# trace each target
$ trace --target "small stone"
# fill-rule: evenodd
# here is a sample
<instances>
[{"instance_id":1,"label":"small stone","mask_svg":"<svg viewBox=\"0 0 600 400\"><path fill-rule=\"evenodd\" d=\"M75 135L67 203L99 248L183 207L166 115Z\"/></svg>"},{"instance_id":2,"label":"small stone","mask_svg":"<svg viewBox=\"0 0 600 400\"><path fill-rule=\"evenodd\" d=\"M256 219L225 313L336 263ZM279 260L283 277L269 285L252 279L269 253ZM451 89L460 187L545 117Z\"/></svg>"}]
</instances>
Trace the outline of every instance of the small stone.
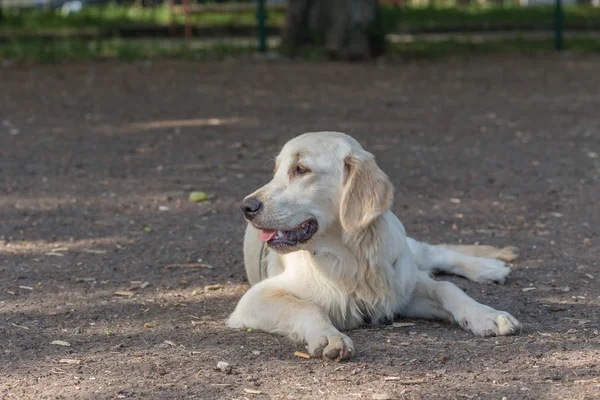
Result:
<instances>
[{"instance_id":1,"label":"small stone","mask_svg":"<svg viewBox=\"0 0 600 400\"><path fill-rule=\"evenodd\" d=\"M232 372L232 368L229 364L229 363L223 361L219 361L216 368L222 372L228 374L229 374Z\"/></svg>"}]
</instances>

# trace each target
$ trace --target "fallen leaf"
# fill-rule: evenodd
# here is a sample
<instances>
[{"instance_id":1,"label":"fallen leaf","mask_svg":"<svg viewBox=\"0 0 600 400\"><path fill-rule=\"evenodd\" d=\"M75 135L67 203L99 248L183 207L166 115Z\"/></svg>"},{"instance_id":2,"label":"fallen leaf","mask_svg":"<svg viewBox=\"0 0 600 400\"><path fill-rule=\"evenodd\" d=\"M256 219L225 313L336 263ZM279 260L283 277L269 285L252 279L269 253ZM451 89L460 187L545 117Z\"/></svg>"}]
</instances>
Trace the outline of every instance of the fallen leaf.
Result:
<instances>
[{"instance_id":1,"label":"fallen leaf","mask_svg":"<svg viewBox=\"0 0 600 400\"><path fill-rule=\"evenodd\" d=\"M57 362L65 364L80 364L81 362L81 360L73 359L61 359Z\"/></svg>"},{"instance_id":2,"label":"fallen leaf","mask_svg":"<svg viewBox=\"0 0 600 400\"><path fill-rule=\"evenodd\" d=\"M53 252L61 252L68 251L68 248L64 247L56 247L58 248L54 248L50 251Z\"/></svg>"},{"instance_id":3,"label":"fallen leaf","mask_svg":"<svg viewBox=\"0 0 600 400\"><path fill-rule=\"evenodd\" d=\"M105 250L101 250L89 249L85 248L81 250L83 252L93 254L105 254L106 252Z\"/></svg>"},{"instance_id":4,"label":"fallen leaf","mask_svg":"<svg viewBox=\"0 0 600 400\"><path fill-rule=\"evenodd\" d=\"M585 319L572 318L568 317L563 317L561 319L576 323L580 325L585 325L591 322L591 320Z\"/></svg>"},{"instance_id":5,"label":"fallen leaf","mask_svg":"<svg viewBox=\"0 0 600 400\"><path fill-rule=\"evenodd\" d=\"M177 268L181 267L182 268L204 268L213 269L214 267L210 265L202 263L192 263L188 264L170 264L164 267L168 269Z\"/></svg>"},{"instance_id":6,"label":"fallen leaf","mask_svg":"<svg viewBox=\"0 0 600 400\"><path fill-rule=\"evenodd\" d=\"M372 395L372 399L379 400L391 400L392 398L389 394L385 394L385 393L383 394L374 394Z\"/></svg>"},{"instance_id":7,"label":"fallen leaf","mask_svg":"<svg viewBox=\"0 0 600 400\"><path fill-rule=\"evenodd\" d=\"M211 291L218 290L223 288L223 286L219 284L212 284L214 285L209 285L205 286L204 290L207 291Z\"/></svg>"},{"instance_id":8,"label":"fallen leaf","mask_svg":"<svg viewBox=\"0 0 600 400\"><path fill-rule=\"evenodd\" d=\"M111 221L97 220L99 221L95 221L94 223L101 226L111 226L115 224L115 223Z\"/></svg>"},{"instance_id":9,"label":"fallen leaf","mask_svg":"<svg viewBox=\"0 0 600 400\"><path fill-rule=\"evenodd\" d=\"M135 292L126 290L122 290L124 291L116 291L114 294L114 295L119 296L131 297L135 295Z\"/></svg>"},{"instance_id":10,"label":"fallen leaf","mask_svg":"<svg viewBox=\"0 0 600 400\"><path fill-rule=\"evenodd\" d=\"M158 388L165 388L172 387L176 385L175 383L163 383L165 384L160 384L154 385Z\"/></svg>"},{"instance_id":11,"label":"fallen leaf","mask_svg":"<svg viewBox=\"0 0 600 400\"><path fill-rule=\"evenodd\" d=\"M96 278L90 277L86 277L82 278L75 278L75 282L96 282Z\"/></svg>"},{"instance_id":12,"label":"fallen leaf","mask_svg":"<svg viewBox=\"0 0 600 400\"><path fill-rule=\"evenodd\" d=\"M189 195L189 201L194 202L201 202L207 200L208 200L208 196L205 192L199 191L194 191L196 192L191 192Z\"/></svg>"},{"instance_id":13,"label":"fallen leaf","mask_svg":"<svg viewBox=\"0 0 600 400\"><path fill-rule=\"evenodd\" d=\"M406 385L416 385L426 383L426 380L424 379L413 379L411 380L406 380L400 381L401 384Z\"/></svg>"},{"instance_id":14,"label":"fallen leaf","mask_svg":"<svg viewBox=\"0 0 600 400\"><path fill-rule=\"evenodd\" d=\"M245 388L243 389L245 393L250 394L259 395L263 393L262 391L251 389Z\"/></svg>"},{"instance_id":15,"label":"fallen leaf","mask_svg":"<svg viewBox=\"0 0 600 400\"><path fill-rule=\"evenodd\" d=\"M296 351L294 354L294 356L301 358L310 359L311 357L310 355L302 352Z\"/></svg>"},{"instance_id":16,"label":"fallen leaf","mask_svg":"<svg viewBox=\"0 0 600 400\"><path fill-rule=\"evenodd\" d=\"M56 340L52 342L51 343L51 344L56 345L68 347L72 346L71 345L70 343L65 341L60 340Z\"/></svg>"},{"instance_id":17,"label":"fallen leaf","mask_svg":"<svg viewBox=\"0 0 600 400\"><path fill-rule=\"evenodd\" d=\"M578 380L574 381L574 383L579 384L596 383L600 382L600 377L596 377L594 378L582 380Z\"/></svg>"},{"instance_id":18,"label":"fallen leaf","mask_svg":"<svg viewBox=\"0 0 600 400\"><path fill-rule=\"evenodd\" d=\"M411 323L408 322L404 323L393 323L393 327L412 327L417 325L415 323Z\"/></svg>"}]
</instances>

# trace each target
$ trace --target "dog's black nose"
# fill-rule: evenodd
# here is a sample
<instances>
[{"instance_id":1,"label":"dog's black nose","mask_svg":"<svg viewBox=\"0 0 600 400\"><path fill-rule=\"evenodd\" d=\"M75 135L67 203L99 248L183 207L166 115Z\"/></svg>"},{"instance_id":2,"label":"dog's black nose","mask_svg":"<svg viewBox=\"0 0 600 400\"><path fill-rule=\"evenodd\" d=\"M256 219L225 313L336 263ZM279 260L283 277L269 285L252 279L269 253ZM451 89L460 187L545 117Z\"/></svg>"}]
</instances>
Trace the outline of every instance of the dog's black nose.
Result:
<instances>
[{"instance_id":1,"label":"dog's black nose","mask_svg":"<svg viewBox=\"0 0 600 400\"><path fill-rule=\"evenodd\" d=\"M245 198L241 204L241 208L245 215L248 220L251 220L258 214L262 207L262 202L255 198Z\"/></svg>"}]
</instances>

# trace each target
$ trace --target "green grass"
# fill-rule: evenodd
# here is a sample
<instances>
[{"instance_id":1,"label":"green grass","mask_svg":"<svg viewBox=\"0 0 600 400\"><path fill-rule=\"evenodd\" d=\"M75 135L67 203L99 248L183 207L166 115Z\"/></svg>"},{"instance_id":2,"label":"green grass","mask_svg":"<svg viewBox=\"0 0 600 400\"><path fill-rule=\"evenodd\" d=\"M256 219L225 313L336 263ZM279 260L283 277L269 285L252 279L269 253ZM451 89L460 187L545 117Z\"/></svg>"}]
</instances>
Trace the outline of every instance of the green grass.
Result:
<instances>
[{"instance_id":1,"label":"green grass","mask_svg":"<svg viewBox=\"0 0 600 400\"><path fill-rule=\"evenodd\" d=\"M248 45L214 44L198 48L183 40L162 42L114 39L87 41L76 39L48 40L22 40L16 39L0 44L0 60L10 60L14 62L36 62L40 63L89 60L102 60L115 59L128 61L169 58L187 60L219 60L227 57L254 54L257 46ZM553 54L553 41L549 39L537 39L533 40L518 38L497 40L485 42L474 42L451 40L436 42L419 41L389 44L388 55L392 59L398 57L411 60L428 59L442 59L452 57L468 57L489 54ZM576 53L600 53L600 40L578 38L565 40L565 46L568 51ZM299 58L317 61L325 60L326 56L321 48L306 48L299 54Z\"/></svg>"},{"instance_id":2,"label":"green grass","mask_svg":"<svg viewBox=\"0 0 600 400\"><path fill-rule=\"evenodd\" d=\"M386 8L382 15L383 22L389 32L393 32L409 28L427 28L461 27L491 25L529 25L552 24L554 20L554 10L553 6L526 7L506 6L502 7L494 6L470 6L461 8L453 7L440 7ZM600 8L576 6L569 6L564 8L565 12L565 25L578 26L584 24L591 24L600 25Z\"/></svg>"},{"instance_id":3,"label":"green grass","mask_svg":"<svg viewBox=\"0 0 600 400\"><path fill-rule=\"evenodd\" d=\"M515 38L513 39L503 39L481 42L449 40L436 42L416 41L409 43L398 43L390 44L388 48L388 56L393 57L400 57L406 59L439 59L453 57L468 57L481 55L502 54L518 54L531 55L550 54L554 52L554 39L533 39ZM565 50L575 53L600 54L600 40L589 38L574 38L565 40Z\"/></svg>"},{"instance_id":4,"label":"green grass","mask_svg":"<svg viewBox=\"0 0 600 400\"><path fill-rule=\"evenodd\" d=\"M113 4L101 7L86 7L81 12L69 15L63 15L60 11L48 10L32 10L10 11L6 13L4 22L0 24L0 30L35 32L47 30L82 29L96 28L97 29L123 27L131 27L145 25L167 26L169 22L169 11L167 7L144 8L138 7L129 7ZM208 12L200 14L191 15L190 22L195 26L218 27L237 25L252 27L256 25L255 13L222 13ZM268 25L282 25L285 16L283 12L276 12L269 14ZM173 14L173 21L179 25L183 25L185 18L180 14Z\"/></svg>"},{"instance_id":5,"label":"green grass","mask_svg":"<svg viewBox=\"0 0 600 400\"><path fill-rule=\"evenodd\" d=\"M106 60L115 59L126 61L173 58L187 60L218 60L230 56L245 54L250 54L256 51L256 46L221 44L214 44L197 48L192 46L184 40L171 41L164 45L157 41L137 41L114 38L99 40L66 39L56 40L28 40L16 39L0 44L0 60L10 60L14 62L35 62L40 63L74 61L91 60Z\"/></svg>"},{"instance_id":6,"label":"green grass","mask_svg":"<svg viewBox=\"0 0 600 400\"><path fill-rule=\"evenodd\" d=\"M552 24L554 17L553 7L521 7L473 6L460 8L452 7L409 7L395 8L382 6L382 17L385 28L391 32L417 28L507 24ZM130 7L119 5L110 5L102 7L87 7L77 14L63 15L60 11L28 10L7 12L4 20L0 25L0 30L32 33L51 30L103 29L141 25L166 26L169 20L169 10L165 7L150 8ZM245 26L256 27L255 12L236 13L226 12L207 12L200 14L192 15L189 20L193 25L207 27ZM565 7L565 25L600 24L600 8L573 6ZM270 12L267 24L273 26L283 26L285 15L284 11ZM181 25L184 21L183 15L174 15L175 24Z\"/></svg>"},{"instance_id":7,"label":"green grass","mask_svg":"<svg viewBox=\"0 0 600 400\"><path fill-rule=\"evenodd\" d=\"M197 48L184 41L170 41L167 46L164 42L123 40L118 38L89 41L71 38L58 40L16 39L0 43L0 59L22 61L53 62L67 60L79 60L116 59L131 60L155 58L212 59L256 51L255 46L214 44ZM31 10L5 13L5 18L0 25L0 33L25 33L29 34L70 32L75 33L85 30L112 29L121 27L150 26L167 26L170 13L166 7L145 8L110 5L102 7L87 7L82 12L66 16L57 11ZM554 17L553 7L510 7L473 6L464 8L448 7L382 7L382 17L385 31L393 33L413 28L451 27L504 24L512 25L551 24ZM389 44L389 55L407 58L434 58L492 53L529 53L552 52L552 39L529 40L521 39L505 39L480 43L450 40L439 42L416 41L411 43ZM255 13L225 13L207 12L191 16L191 21L195 26L214 27L241 26L256 27ZM566 25L600 24L600 8L582 7L565 7ZM600 41L593 39L574 39L567 36L565 45L568 49L577 52L600 52ZM301 58L317 60L326 58L320 49L306 48L300 54ZM282 26L285 18L284 11L271 13L268 21L271 26ZM175 22L180 25L184 22L183 16L175 15Z\"/></svg>"}]
</instances>

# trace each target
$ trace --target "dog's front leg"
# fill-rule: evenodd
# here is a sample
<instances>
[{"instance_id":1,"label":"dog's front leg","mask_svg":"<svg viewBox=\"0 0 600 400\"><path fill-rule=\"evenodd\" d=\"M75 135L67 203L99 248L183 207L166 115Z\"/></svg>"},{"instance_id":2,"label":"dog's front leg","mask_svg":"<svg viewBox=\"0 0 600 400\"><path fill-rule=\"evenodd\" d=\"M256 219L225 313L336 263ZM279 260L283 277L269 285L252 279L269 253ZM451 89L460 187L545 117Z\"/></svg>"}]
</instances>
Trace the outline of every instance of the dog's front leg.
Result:
<instances>
[{"instance_id":1,"label":"dog's front leg","mask_svg":"<svg viewBox=\"0 0 600 400\"><path fill-rule=\"evenodd\" d=\"M227 322L228 326L234 328L251 328L285 335L296 341L303 341L307 343L309 352L312 356L318 357L322 356L337 361L349 359L354 354L354 346L350 338L335 328L325 310L319 306L295 296L287 290L283 284L278 284L277 279L273 278L253 286L242 298Z\"/></svg>"},{"instance_id":2,"label":"dog's front leg","mask_svg":"<svg viewBox=\"0 0 600 400\"><path fill-rule=\"evenodd\" d=\"M451 282L437 281L431 278L425 273L421 272L418 278L417 285L414 293L414 297L402 314L403 315L423 318L440 319L458 323L461 327L479 336L485 336L508 335L518 333L522 326L513 316L506 312L500 311L479 303L467 295L459 288Z\"/></svg>"}]
</instances>

